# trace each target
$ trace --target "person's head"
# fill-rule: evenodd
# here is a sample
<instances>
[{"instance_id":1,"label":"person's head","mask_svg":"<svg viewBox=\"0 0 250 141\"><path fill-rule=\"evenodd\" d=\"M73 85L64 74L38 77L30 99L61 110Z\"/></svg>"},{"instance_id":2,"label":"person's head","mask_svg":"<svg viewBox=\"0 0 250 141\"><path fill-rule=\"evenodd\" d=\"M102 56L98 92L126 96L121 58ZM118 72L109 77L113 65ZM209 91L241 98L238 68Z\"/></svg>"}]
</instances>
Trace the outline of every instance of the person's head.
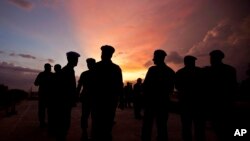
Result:
<instances>
[{"instance_id":1,"label":"person's head","mask_svg":"<svg viewBox=\"0 0 250 141\"><path fill-rule=\"evenodd\" d=\"M188 55L184 57L184 65L187 67L195 67L195 61L198 59L196 57L189 55Z\"/></svg>"},{"instance_id":2,"label":"person's head","mask_svg":"<svg viewBox=\"0 0 250 141\"><path fill-rule=\"evenodd\" d=\"M224 54L221 50L214 50L209 53L210 57L210 64L213 65L221 64L222 63L222 59L223 59L225 55Z\"/></svg>"},{"instance_id":3,"label":"person's head","mask_svg":"<svg viewBox=\"0 0 250 141\"><path fill-rule=\"evenodd\" d=\"M95 67L96 61L95 59L91 58L87 58L86 60L88 69L91 70Z\"/></svg>"},{"instance_id":4,"label":"person's head","mask_svg":"<svg viewBox=\"0 0 250 141\"><path fill-rule=\"evenodd\" d=\"M72 52L67 52L66 54L67 56L68 64L74 66L74 67L77 66L78 60L78 59L80 56L81 55L76 52L70 51Z\"/></svg>"},{"instance_id":5,"label":"person's head","mask_svg":"<svg viewBox=\"0 0 250 141\"><path fill-rule=\"evenodd\" d=\"M54 70L56 73L61 71L61 65L60 64L56 64L54 67Z\"/></svg>"},{"instance_id":6,"label":"person's head","mask_svg":"<svg viewBox=\"0 0 250 141\"><path fill-rule=\"evenodd\" d=\"M140 78L138 78L137 81L137 83L141 84L142 83L142 79Z\"/></svg>"},{"instance_id":7,"label":"person's head","mask_svg":"<svg viewBox=\"0 0 250 141\"><path fill-rule=\"evenodd\" d=\"M165 51L160 49L154 51L154 56L153 61L155 65L158 65L164 63L165 58L167 55Z\"/></svg>"},{"instance_id":8,"label":"person's head","mask_svg":"<svg viewBox=\"0 0 250 141\"><path fill-rule=\"evenodd\" d=\"M101 47L102 55L101 54L101 59L105 61L107 60L111 60L112 56L115 51L114 47L113 47L109 45L105 45Z\"/></svg>"},{"instance_id":9,"label":"person's head","mask_svg":"<svg viewBox=\"0 0 250 141\"><path fill-rule=\"evenodd\" d=\"M45 73L46 72L51 72L51 68L52 66L48 63L47 62L44 66Z\"/></svg>"}]
</instances>

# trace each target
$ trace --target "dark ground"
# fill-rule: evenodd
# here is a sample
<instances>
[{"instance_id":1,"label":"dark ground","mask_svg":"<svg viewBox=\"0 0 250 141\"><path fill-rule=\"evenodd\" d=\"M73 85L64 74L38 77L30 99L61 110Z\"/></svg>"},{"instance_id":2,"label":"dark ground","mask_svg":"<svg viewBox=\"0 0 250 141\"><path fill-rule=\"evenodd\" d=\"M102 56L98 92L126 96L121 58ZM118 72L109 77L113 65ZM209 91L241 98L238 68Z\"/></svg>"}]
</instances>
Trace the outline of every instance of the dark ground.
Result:
<instances>
[{"instance_id":1,"label":"dark ground","mask_svg":"<svg viewBox=\"0 0 250 141\"><path fill-rule=\"evenodd\" d=\"M0 141L52 141L56 140L47 135L46 129L39 129L39 123L37 117L37 100L26 100L18 104L16 108L18 112L17 115L11 116L7 118L4 111L0 111ZM133 117L133 109L127 109L123 110L118 109L116 116L116 123L113 130L113 141L140 141L140 136L141 120L135 120ZM80 103L78 103L77 107L74 108L72 112L72 121L70 130L67 139L69 141L80 141L81 131L80 125L81 107ZM181 127L180 123L179 114L171 113L169 117L168 123L169 137L169 141L181 141L180 131ZM214 133L208 123L206 129L206 141L216 141ZM156 135L156 131L154 127L152 141L155 141Z\"/></svg>"}]
</instances>

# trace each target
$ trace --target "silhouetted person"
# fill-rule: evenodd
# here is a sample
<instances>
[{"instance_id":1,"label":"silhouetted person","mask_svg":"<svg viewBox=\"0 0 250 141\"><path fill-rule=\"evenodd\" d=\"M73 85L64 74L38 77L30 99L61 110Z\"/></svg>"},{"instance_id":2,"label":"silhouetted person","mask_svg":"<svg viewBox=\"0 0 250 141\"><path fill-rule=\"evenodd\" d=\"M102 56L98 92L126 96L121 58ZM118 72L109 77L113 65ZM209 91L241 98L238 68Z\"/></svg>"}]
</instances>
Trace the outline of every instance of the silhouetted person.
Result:
<instances>
[{"instance_id":1,"label":"silhouetted person","mask_svg":"<svg viewBox=\"0 0 250 141\"><path fill-rule=\"evenodd\" d=\"M234 121L232 118L233 114L232 113L232 106L233 98L236 92L237 83L236 78L236 71L233 67L223 63L224 53L220 50L214 50L209 54L210 56L210 62L211 66L204 69L206 70L205 75L207 78L207 82L206 86L209 93L208 97L209 101L209 107L210 117L212 121L212 124L217 135L219 140L225 141L230 139L233 136L235 129L232 129L232 125Z\"/></svg>"},{"instance_id":2,"label":"silhouetted person","mask_svg":"<svg viewBox=\"0 0 250 141\"><path fill-rule=\"evenodd\" d=\"M87 62L87 66L89 70L85 71L82 73L78 82L77 91L78 94L80 94L80 100L82 103L82 113L81 120L82 136L82 140L87 141L88 139L88 135L87 131L88 125L88 119L90 115L91 110L91 106L92 96L95 88L94 81L94 70L96 62L95 59L91 58L89 58L85 61ZM82 92L81 90L82 88Z\"/></svg>"},{"instance_id":3,"label":"silhouetted person","mask_svg":"<svg viewBox=\"0 0 250 141\"><path fill-rule=\"evenodd\" d=\"M122 110L124 110L125 106L125 94L124 89L122 93L120 93L119 97L118 108Z\"/></svg>"},{"instance_id":4,"label":"silhouetted person","mask_svg":"<svg viewBox=\"0 0 250 141\"><path fill-rule=\"evenodd\" d=\"M60 74L60 78L58 80L58 84L60 84L59 95L58 99L56 102L58 107L57 118L57 136L58 140L66 140L67 133L69 129L71 120L71 110L75 105L77 100L76 83L74 68L76 66L77 66L79 54L75 52L69 52L65 55L67 55L67 61L68 61L67 65L63 67Z\"/></svg>"},{"instance_id":5,"label":"silhouetted person","mask_svg":"<svg viewBox=\"0 0 250 141\"><path fill-rule=\"evenodd\" d=\"M54 67L54 70L56 74L60 73L62 68L61 69L61 65L60 64L56 64Z\"/></svg>"},{"instance_id":6,"label":"silhouetted person","mask_svg":"<svg viewBox=\"0 0 250 141\"><path fill-rule=\"evenodd\" d=\"M204 102L202 92L200 88L201 88L201 68L197 67L196 68L195 62L197 58L193 56L185 56L184 59L184 64L185 66L176 72L176 77L175 86L178 92L180 107L180 112L182 127L182 135L183 141L192 141L192 123L194 126L195 141L204 141L205 139L205 126L204 111L205 109L203 104Z\"/></svg>"},{"instance_id":7,"label":"silhouetted person","mask_svg":"<svg viewBox=\"0 0 250 141\"><path fill-rule=\"evenodd\" d=\"M60 64L56 64L55 66L54 64L54 72L56 73L53 73L52 83L53 87L51 91L52 91L48 98L49 103L48 106L48 132L50 136L52 136L56 135L56 130L57 124L56 126L57 120L57 113L59 108L57 107L57 103L58 99L60 96L59 90L61 86L59 82L60 82L61 69L61 65Z\"/></svg>"},{"instance_id":8,"label":"silhouetted person","mask_svg":"<svg viewBox=\"0 0 250 141\"><path fill-rule=\"evenodd\" d=\"M142 117L141 113L143 105L143 94L142 83L142 79L140 78L138 78L136 83L133 88L134 100L134 115L135 119L141 119Z\"/></svg>"},{"instance_id":9,"label":"silhouetted person","mask_svg":"<svg viewBox=\"0 0 250 141\"><path fill-rule=\"evenodd\" d=\"M155 65L155 66L150 67L146 75L143 85L145 100L144 113L141 137L142 141L150 141L151 139L151 134L154 121L155 118L156 120L157 134L157 141L167 141L168 139L167 122L168 118L169 104L170 99L169 96L173 91L174 87L174 80L175 72L169 67L165 64L164 60L166 55L167 55L164 50L155 50L154 52L154 56L153 61Z\"/></svg>"},{"instance_id":10,"label":"silhouetted person","mask_svg":"<svg viewBox=\"0 0 250 141\"><path fill-rule=\"evenodd\" d=\"M114 47L107 45L105 45L101 47L102 52L101 57L101 61L96 64L95 77L96 91L94 95L93 96L92 119L92 130L93 140L96 141L102 141L100 140L111 141L112 139L112 129L114 122L115 114L119 96L122 92L123 87L122 72L119 66L115 64L111 61L112 56L115 51Z\"/></svg>"},{"instance_id":11,"label":"silhouetted person","mask_svg":"<svg viewBox=\"0 0 250 141\"><path fill-rule=\"evenodd\" d=\"M249 115L250 107L250 63L246 72L247 76L247 78L243 80L240 84L239 91L239 96L236 102L235 103L234 107L235 117L233 117L233 120L235 123L234 129L246 129L248 133L243 136L237 136L237 139L235 136L235 140L246 139L244 140L250 139L250 134L248 134L250 130L250 113Z\"/></svg>"},{"instance_id":12,"label":"silhouetted person","mask_svg":"<svg viewBox=\"0 0 250 141\"><path fill-rule=\"evenodd\" d=\"M47 110L48 102L48 97L51 93L52 83L52 77L53 75L51 71L51 65L48 63L47 62L44 66L44 71L39 73L34 83L35 86L39 86L38 95L38 114L40 125L40 127L44 127L46 125L45 118Z\"/></svg>"},{"instance_id":13,"label":"silhouetted person","mask_svg":"<svg viewBox=\"0 0 250 141\"><path fill-rule=\"evenodd\" d=\"M132 100L133 98L132 93L133 87L132 89L132 84L129 82L128 81L126 86L124 86L124 93L125 101L124 102L125 106L124 104L125 108L131 108L132 107L131 103L132 105Z\"/></svg>"}]
</instances>

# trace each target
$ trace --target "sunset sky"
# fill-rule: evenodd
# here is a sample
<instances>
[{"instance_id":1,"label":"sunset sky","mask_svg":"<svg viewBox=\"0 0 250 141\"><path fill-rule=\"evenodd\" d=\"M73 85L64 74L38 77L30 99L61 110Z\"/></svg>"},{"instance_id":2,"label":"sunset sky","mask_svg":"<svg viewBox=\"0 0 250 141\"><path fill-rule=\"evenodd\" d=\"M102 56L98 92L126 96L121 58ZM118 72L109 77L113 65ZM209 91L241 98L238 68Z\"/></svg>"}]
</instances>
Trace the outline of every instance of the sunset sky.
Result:
<instances>
[{"instance_id":1,"label":"sunset sky","mask_svg":"<svg viewBox=\"0 0 250 141\"><path fill-rule=\"evenodd\" d=\"M186 55L193 55L198 58L197 65L201 67L209 65L209 55L210 50L219 49L225 52L225 57L224 62L233 66L237 69L237 76L239 82L246 77L245 72L250 62L250 0L0 0L0 84L5 84L12 88L21 88L26 90L30 89L38 72L42 71L45 63L66 65L66 52L71 51L75 51L81 54L78 66L75 68L76 76L80 76L81 72L87 70L85 60L90 57L94 58L99 62L101 53L100 47L106 44L114 46L116 50L113 57L113 62L119 65L122 69L124 81L134 81L139 77L144 78L148 68L152 65L152 55L155 49L164 49L167 53L166 63L176 71L183 66L183 57Z\"/></svg>"}]
</instances>

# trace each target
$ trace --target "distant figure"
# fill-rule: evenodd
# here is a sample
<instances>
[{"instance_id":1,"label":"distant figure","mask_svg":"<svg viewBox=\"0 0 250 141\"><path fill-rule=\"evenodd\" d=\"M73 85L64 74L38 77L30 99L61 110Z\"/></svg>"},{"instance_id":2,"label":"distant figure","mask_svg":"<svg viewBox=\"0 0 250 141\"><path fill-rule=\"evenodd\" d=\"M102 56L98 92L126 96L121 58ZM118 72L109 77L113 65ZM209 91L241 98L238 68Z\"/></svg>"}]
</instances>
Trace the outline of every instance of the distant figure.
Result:
<instances>
[{"instance_id":1,"label":"distant figure","mask_svg":"<svg viewBox=\"0 0 250 141\"><path fill-rule=\"evenodd\" d=\"M61 85L57 82L60 82L61 69L61 65L60 64L56 64L55 66L54 64L54 72L56 73L53 73L52 83L53 87L51 91L52 91L48 98L49 103L48 106L48 132L50 136L52 136L56 135L56 130L57 124L56 126L57 120L57 113L59 108L57 106L57 101L60 96L59 90Z\"/></svg>"},{"instance_id":2,"label":"distant figure","mask_svg":"<svg viewBox=\"0 0 250 141\"><path fill-rule=\"evenodd\" d=\"M96 141L111 141L112 139L112 130L114 122L115 115L116 109L118 103L118 99L122 92L123 88L122 72L119 66L115 64L111 61L112 56L115 51L114 47L107 45L105 45L101 47L102 53L101 57L101 61L96 64L95 74L96 78L95 83L96 86L95 91L96 91L94 95L93 95L92 118L92 130L93 140Z\"/></svg>"},{"instance_id":3,"label":"distant figure","mask_svg":"<svg viewBox=\"0 0 250 141\"><path fill-rule=\"evenodd\" d=\"M182 127L182 135L183 141L192 141L192 123L194 126L194 130L195 140L198 141L204 141L205 139L205 124L204 113L205 109L203 104L204 102L203 98L204 96L201 90L201 68L195 66L196 57L192 56L185 56L184 59L184 64L185 66L176 72L176 81L175 86L178 92L179 98L180 107L180 111Z\"/></svg>"},{"instance_id":4,"label":"distant figure","mask_svg":"<svg viewBox=\"0 0 250 141\"><path fill-rule=\"evenodd\" d=\"M141 119L142 117L141 113L143 105L143 94L142 83L142 79L140 78L138 78L136 83L133 88L134 99L133 103L134 101L134 115L135 119Z\"/></svg>"},{"instance_id":5,"label":"distant figure","mask_svg":"<svg viewBox=\"0 0 250 141\"><path fill-rule=\"evenodd\" d=\"M208 109L209 111L212 124L219 140L225 141L226 140L230 140L230 139L234 133L235 129L232 129L232 125L234 121L232 118L233 115L232 110L233 99L236 94L237 84L236 75L236 71L233 67L223 63L222 61L224 57L224 53L220 50L214 50L209 54L210 56L210 62L211 66L206 68L205 67L206 85L207 91L209 92L208 99L211 100L207 103L209 103Z\"/></svg>"},{"instance_id":6,"label":"distant figure","mask_svg":"<svg viewBox=\"0 0 250 141\"><path fill-rule=\"evenodd\" d=\"M132 104L131 106L133 99L133 92L132 94L133 91L132 84L129 82L128 81L126 86L124 86L124 95L125 99L124 102L125 106L124 104L125 108L132 108Z\"/></svg>"},{"instance_id":7,"label":"distant figure","mask_svg":"<svg viewBox=\"0 0 250 141\"><path fill-rule=\"evenodd\" d=\"M88 58L87 60L86 58L87 66L89 70L85 71L82 73L78 82L77 91L78 94L80 94L80 100L82 103L82 115L81 120L82 136L82 140L84 141L88 141L88 135L87 131L88 125L88 119L90 115L91 110L91 106L92 96L95 88L94 81L94 70L96 62L95 59L91 58ZM82 92L81 90L82 88Z\"/></svg>"},{"instance_id":8,"label":"distant figure","mask_svg":"<svg viewBox=\"0 0 250 141\"><path fill-rule=\"evenodd\" d=\"M56 64L54 67L54 70L56 74L60 72L61 72L61 65L60 64Z\"/></svg>"},{"instance_id":9,"label":"distant figure","mask_svg":"<svg viewBox=\"0 0 250 141\"><path fill-rule=\"evenodd\" d=\"M44 66L44 71L39 73L34 83L35 86L39 86L38 95L38 114L40 125L41 128L45 127L46 124L45 119L46 114L47 110L48 102L48 97L51 93L52 83L52 77L53 75L51 71L51 65L48 63L47 62Z\"/></svg>"},{"instance_id":10,"label":"distant figure","mask_svg":"<svg viewBox=\"0 0 250 141\"><path fill-rule=\"evenodd\" d=\"M71 120L71 110L75 105L77 100L76 83L74 68L76 66L77 66L79 54L75 52L69 52L65 55L67 55L67 58L68 62L66 66L62 68L59 79L57 81L59 82L57 82L60 86L58 90L60 96L59 96L57 101L56 102L58 107L57 112L57 136L58 140L62 141L66 140L67 133L69 129Z\"/></svg>"},{"instance_id":11,"label":"distant figure","mask_svg":"<svg viewBox=\"0 0 250 141\"><path fill-rule=\"evenodd\" d=\"M154 119L156 119L157 135L157 141L167 141L168 139L167 122L168 118L169 104L170 100L169 95L173 92L174 88L174 80L175 72L169 67L165 64L164 60L166 55L167 55L164 50L155 50L154 55L153 61L155 65L155 66L150 67L146 75L143 85L145 100L144 113L141 137L142 141L151 141L151 135L153 124Z\"/></svg>"}]
</instances>

